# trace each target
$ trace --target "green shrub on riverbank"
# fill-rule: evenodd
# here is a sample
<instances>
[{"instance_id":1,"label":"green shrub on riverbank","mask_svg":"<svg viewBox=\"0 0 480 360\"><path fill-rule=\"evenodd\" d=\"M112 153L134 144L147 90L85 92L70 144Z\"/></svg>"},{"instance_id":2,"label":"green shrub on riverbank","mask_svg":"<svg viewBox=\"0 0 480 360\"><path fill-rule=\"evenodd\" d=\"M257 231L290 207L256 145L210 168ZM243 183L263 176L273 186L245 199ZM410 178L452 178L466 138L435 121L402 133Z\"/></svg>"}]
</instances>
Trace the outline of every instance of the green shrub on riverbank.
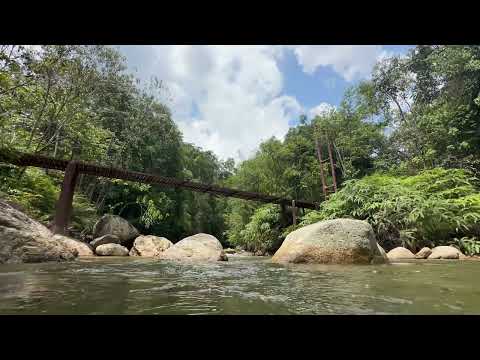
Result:
<instances>
[{"instance_id":1,"label":"green shrub on riverbank","mask_svg":"<svg viewBox=\"0 0 480 360\"><path fill-rule=\"evenodd\" d=\"M469 238L474 244L467 243L471 249L475 249L475 242L479 240L480 212L479 180L462 170L437 168L432 170L425 171L415 176L394 176L386 174L376 174L355 180L345 182L342 189L321 205L320 211L311 211L303 217L301 225L311 224L317 221L342 217L349 217L368 221L373 226L380 244L388 250L396 246L404 246L414 251L422 247L453 243L460 247L458 240L455 244L454 239Z\"/></svg>"},{"instance_id":2,"label":"green shrub on riverbank","mask_svg":"<svg viewBox=\"0 0 480 360\"><path fill-rule=\"evenodd\" d=\"M35 168L27 168L22 175L20 169L10 166L2 166L0 169L0 175L1 179L0 186L0 190L8 201L12 202L20 206L27 214L40 221L46 222L54 212L55 208L55 204L59 191L59 187L53 182L51 177L47 176L43 171Z\"/></svg>"},{"instance_id":3,"label":"green shrub on riverbank","mask_svg":"<svg viewBox=\"0 0 480 360\"><path fill-rule=\"evenodd\" d=\"M53 220L56 202L60 191L63 175L58 177L54 174L48 175L42 170L35 168L27 168L22 175L19 168L7 165L0 165L0 196L6 200L17 205L26 213L33 218L46 224ZM95 222L98 218L94 205L90 203L86 197L80 194L75 194L73 201L73 210L71 226L73 232L78 233L90 230Z\"/></svg>"},{"instance_id":4,"label":"green shrub on riverbank","mask_svg":"<svg viewBox=\"0 0 480 360\"><path fill-rule=\"evenodd\" d=\"M245 228L238 233L236 237L230 237L229 240L233 245L238 246L248 251L257 252L261 252L262 254L275 252L281 244L280 213L279 205L268 204L256 209Z\"/></svg>"}]
</instances>

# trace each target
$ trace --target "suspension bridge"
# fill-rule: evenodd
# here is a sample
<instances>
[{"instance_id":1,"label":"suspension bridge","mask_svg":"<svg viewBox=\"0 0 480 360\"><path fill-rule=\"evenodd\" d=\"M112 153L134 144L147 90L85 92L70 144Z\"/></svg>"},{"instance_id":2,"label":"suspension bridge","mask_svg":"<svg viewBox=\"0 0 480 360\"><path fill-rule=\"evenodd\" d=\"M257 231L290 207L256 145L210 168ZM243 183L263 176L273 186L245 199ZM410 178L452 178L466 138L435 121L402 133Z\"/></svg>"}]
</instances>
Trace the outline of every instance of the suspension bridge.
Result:
<instances>
[{"instance_id":1,"label":"suspension bridge","mask_svg":"<svg viewBox=\"0 0 480 360\"><path fill-rule=\"evenodd\" d=\"M296 208L317 209L320 203L285 198L259 193L245 191L218 186L214 184L207 184L186 180L127 170L118 168L103 166L76 160L66 160L31 154L10 152L7 156L0 154L0 161L23 167L29 166L64 171L64 177L61 191L57 202L53 228L53 232L66 235L72 211L72 203L77 179L79 174L84 174L99 177L132 181L161 186L185 189L196 192L205 193L217 196L231 197L260 202L277 204L281 206L283 214L285 217L287 206L291 206L293 221L296 225Z\"/></svg>"}]
</instances>

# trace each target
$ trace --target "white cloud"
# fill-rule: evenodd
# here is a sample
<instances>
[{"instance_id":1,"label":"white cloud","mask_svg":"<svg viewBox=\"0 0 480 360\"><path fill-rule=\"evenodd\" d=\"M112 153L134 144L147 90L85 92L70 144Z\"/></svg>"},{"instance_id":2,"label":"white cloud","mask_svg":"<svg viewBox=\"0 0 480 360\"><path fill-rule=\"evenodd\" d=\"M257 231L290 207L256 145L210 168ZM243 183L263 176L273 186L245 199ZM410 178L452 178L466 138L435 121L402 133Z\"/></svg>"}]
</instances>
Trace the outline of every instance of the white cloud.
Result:
<instances>
[{"instance_id":1,"label":"white cloud","mask_svg":"<svg viewBox=\"0 0 480 360\"><path fill-rule=\"evenodd\" d=\"M382 56L386 56L385 52L380 45L320 45L316 46L304 45L298 46L291 46L297 58L298 63L302 66L304 72L308 74L312 74L320 67L325 66L331 66L333 70L343 77L347 81L351 81L366 77L368 77L375 62Z\"/></svg>"},{"instance_id":2,"label":"white cloud","mask_svg":"<svg viewBox=\"0 0 480 360\"><path fill-rule=\"evenodd\" d=\"M153 73L167 85L173 99L170 104L176 121L184 135L185 141L193 143L205 149L211 150L222 158L232 157L241 160L253 154L260 142L273 136L282 138L289 129L289 120L299 117L302 110L300 105L295 98L282 94L283 86L283 77L278 67L277 60L282 56L283 48L273 46L153 46L149 49L156 59L144 70Z\"/></svg>"},{"instance_id":3,"label":"white cloud","mask_svg":"<svg viewBox=\"0 0 480 360\"><path fill-rule=\"evenodd\" d=\"M308 116L309 118L313 118L318 115L322 115L327 113L336 108L335 107L335 106L325 102L323 102L309 110Z\"/></svg>"},{"instance_id":4,"label":"white cloud","mask_svg":"<svg viewBox=\"0 0 480 360\"><path fill-rule=\"evenodd\" d=\"M281 139L287 133L290 121L297 119L304 110L295 97L284 94L284 80L278 64L287 51L293 51L299 64L307 74L313 74L320 66L328 66L348 81L368 76L374 63L379 56L386 56L381 46L201 46L165 46L124 46L120 47L127 55L130 66L138 69L138 75L147 80L153 74L165 83L171 95L171 100L168 104L172 110L174 119L183 133L186 141L216 153L221 158L233 157L237 160L242 160L252 155L262 141L273 136ZM330 105L322 102L307 113L312 116L328 109Z\"/></svg>"}]
</instances>

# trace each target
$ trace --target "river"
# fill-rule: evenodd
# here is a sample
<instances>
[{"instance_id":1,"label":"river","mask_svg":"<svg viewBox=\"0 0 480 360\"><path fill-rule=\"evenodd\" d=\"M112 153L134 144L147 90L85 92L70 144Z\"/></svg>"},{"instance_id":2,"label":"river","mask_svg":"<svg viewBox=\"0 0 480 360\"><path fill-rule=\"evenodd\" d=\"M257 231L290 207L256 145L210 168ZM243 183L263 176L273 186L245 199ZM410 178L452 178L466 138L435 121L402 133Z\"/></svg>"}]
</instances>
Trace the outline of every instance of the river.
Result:
<instances>
[{"instance_id":1,"label":"river","mask_svg":"<svg viewBox=\"0 0 480 360\"><path fill-rule=\"evenodd\" d=\"M449 260L408 262L390 265L354 265L350 266L330 265L292 265L286 266L270 263L269 258L230 256L228 262L204 264L186 264L160 261L152 259L125 257L85 258L66 263L44 263L40 264L0 265L0 314L282 314L480 314L480 261L461 261Z\"/></svg>"}]
</instances>

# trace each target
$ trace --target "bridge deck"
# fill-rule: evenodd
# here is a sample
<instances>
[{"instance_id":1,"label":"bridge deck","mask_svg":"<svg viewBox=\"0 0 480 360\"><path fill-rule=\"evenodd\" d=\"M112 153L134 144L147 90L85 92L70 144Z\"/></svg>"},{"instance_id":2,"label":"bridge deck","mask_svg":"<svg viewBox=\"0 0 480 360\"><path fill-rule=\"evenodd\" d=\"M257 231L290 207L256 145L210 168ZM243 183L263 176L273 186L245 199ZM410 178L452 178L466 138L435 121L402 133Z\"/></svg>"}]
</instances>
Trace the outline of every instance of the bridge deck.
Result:
<instances>
[{"instance_id":1,"label":"bridge deck","mask_svg":"<svg viewBox=\"0 0 480 360\"><path fill-rule=\"evenodd\" d=\"M12 156L5 157L0 155L0 160L9 163L20 166L30 166L65 171L70 163L75 164L76 172L101 177L126 180L177 188L182 188L197 192L208 193L217 196L231 197L267 203L272 203L287 206L291 205L293 199L288 199L270 195L233 189L210 184L204 184L187 180L181 180L174 178L144 173L97 165L79 161L70 161L37 155L17 153ZM300 200L295 200L295 207L314 209L318 208L318 203Z\"/></svg>"}]
</instances>

